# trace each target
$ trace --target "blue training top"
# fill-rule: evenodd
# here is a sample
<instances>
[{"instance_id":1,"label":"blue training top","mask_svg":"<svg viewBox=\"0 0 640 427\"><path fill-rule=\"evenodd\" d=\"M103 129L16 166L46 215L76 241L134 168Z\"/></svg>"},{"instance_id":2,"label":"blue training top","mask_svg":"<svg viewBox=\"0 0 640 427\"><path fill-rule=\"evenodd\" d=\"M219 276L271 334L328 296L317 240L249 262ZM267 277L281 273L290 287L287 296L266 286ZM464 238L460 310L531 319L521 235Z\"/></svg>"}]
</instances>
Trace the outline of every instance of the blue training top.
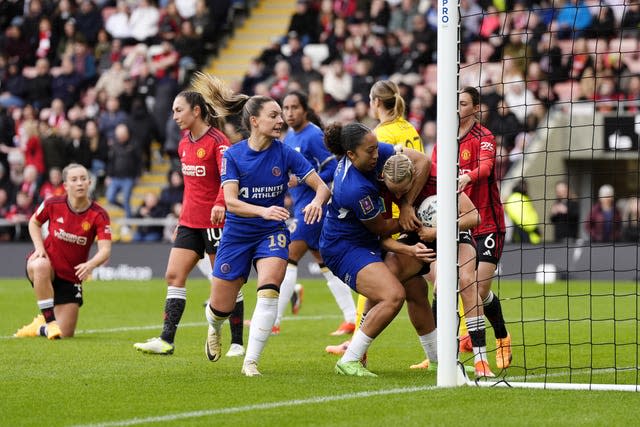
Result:
<instances>
[{"instance_id":1,"label":"blue training top","mask_svg":"<svg viewBox=\"0 0 640 427\"><path fill-rule=\"evenodd\" d=\"M295 174L301 182L309 176L314 170L312 166L301 154L287 146L278 140L274 140L268 148L262 151L256 151L250 148L246 139L229 147L224 154L221 175L222 186L230 182L237 182L239 188L238 199L247 203L264 207L277 206L283 207L290 173ZM237 234L244 238L252 236L261 236L284 227L284 221L266 220L261 217L243 217L227 211L224 229L224 233Z\"/></svg>"},{"instance_id":2,"label":"blue training top","mask_svg":"<svg viewBox=\"0 0 640 427\"><path fill-rule=\"evenodd\" d=\"M324 222L320 240L320 247L329 251L334 247L339 247L341 243L348 241L350 245L375 249L379 248L379 237L368 230L362 221L372 219L384 211L385 207L381 199L378 184L378 178L387 159L395 153L393 145L379 142L378 149L379 154L375 170L365 173L358 170L345 155L339 162L334 177L332 196Z\"/></svg>"},{"instance_id":3,"label":"blue training top","mask_svg":"<svg viewBox=\"0 0 640 427\"><path fill-rule=\"evenodd\" d=\"M316 125L311 122L301 130L298 133L290 129L286 136L284 141L286 145L301 153L311 164L324 182L329 186L333 178L337 163L334 155L329 152L324 143L324 135L321 129ZM315 196L315 191L304 183L303 183L289 189L289 193L293 199L294 205L294 212L296 216L301 216L304 208Z\"/></svg>"}]
</instances>

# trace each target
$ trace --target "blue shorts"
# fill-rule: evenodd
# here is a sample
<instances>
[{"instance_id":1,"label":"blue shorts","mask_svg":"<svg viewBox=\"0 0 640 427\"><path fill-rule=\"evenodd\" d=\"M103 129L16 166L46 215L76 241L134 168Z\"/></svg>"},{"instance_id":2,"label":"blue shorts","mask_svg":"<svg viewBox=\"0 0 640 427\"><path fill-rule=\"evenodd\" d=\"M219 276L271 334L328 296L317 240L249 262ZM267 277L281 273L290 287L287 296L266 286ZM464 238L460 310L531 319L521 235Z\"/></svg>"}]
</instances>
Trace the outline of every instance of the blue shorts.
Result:
<instances>
[{"instance_id":1,"label":"blue shorts","mask_svg":"<svg viewBox=\"0 0 640 427\"><path fill-rule=\"evenodd\" d=\"M263 258L276 257L288 260L288 246L290 242L289 230L284 228L259 237L252 236L242 239L236 235L232 236L224 232L217 252L212 275L217 278L229 281L235 280L241 277L247 280L251 270L252 263Z\"/></svg>"},{"instance_id":2,"label":"blue shorts","mask_svg":"<svg viewBox=\"0 0 640 427\"><path fill-rule=\"evenodd\" d=\"M305 242L310 249L314 250L318 250L321 231L323 223L322 221L312 224L306 224L304 221L304 216L296 216L288 225L292 241L300 240Z\"/></svg>"},{"instance_id":3,"label":"blue shorts","mask_svg":"<svg viewBox=\"0 0 640 427\"><path fill-rule=\"evenodd\" d=\"M356 284L358 272L368 265L377 262L383 262L382 255L380 249L347 246L346 244L339 244L329 249L325 248L325 251L321 248L320 252L325 265L332 271L334 275L340 279L352 289L356 292ZM344 251L339 251L341 246Z\"/></svg>"}]
</instances>

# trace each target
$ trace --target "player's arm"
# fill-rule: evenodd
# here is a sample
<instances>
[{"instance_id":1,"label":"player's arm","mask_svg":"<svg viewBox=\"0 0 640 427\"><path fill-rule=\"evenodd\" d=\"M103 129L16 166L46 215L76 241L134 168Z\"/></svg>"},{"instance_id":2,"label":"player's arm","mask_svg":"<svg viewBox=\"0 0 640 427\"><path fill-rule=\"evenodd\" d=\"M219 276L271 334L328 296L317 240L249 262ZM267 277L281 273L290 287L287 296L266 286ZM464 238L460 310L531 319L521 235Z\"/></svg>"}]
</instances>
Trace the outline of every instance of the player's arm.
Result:
<instances>
[{"instance_id":1,"label":"player's arm","mask_svg":"<svg viewBox=\"0 0 640 427\"><path fill-rule=\"evenodd\" d=\"M383 214L379 212L379 214L372 218L371 219L361 220L365 227L371 232L383 238L389 237L390 236L401 231L401 227L397 218L393 218L385 219Z\"/></svg>"},{"instance_id":2,"label":"player's arm","mask_svg":"<svg viewBox=\"0 0 640 427\"><path fill-rule=\"evenodd\" d=\"M101 265L106 262L109 258L111 253L112 242L108 239L104 239L97 242L98 250L95 255L84 263L79 264L74 267L76 275L81 281L86 279L91 273L95 268Z\"/></svg>"},{"instance_id":3,"label":"player's arm","mask_svg":"<svg viewBox=\"0 0 640 427\"><path fill-rule=\"evenodd\" d=\"M224 221L226 210L226 205L224 196L224 192L221 187L217 189L217 195L210 213L210 219L212 224L218 224ZM229 142L226 138L223 140L218 142L215 152L215 160L217 165L218 171L222 171L222 166L224 153L229 146Z\"/></svg>"},{"instance_id":4,"label":"player's arm","mask_svg":"<svg viewBox=\"0 0 640 427\"><path fill-rule=\"evenodd\" d=\"M490 176L495 164L496 148L496 144L492 135L489 138L485 137L479 142L480 146L479 158L478 163L478 167L459 177L458 182L458 191L462 191L470 184L486 179Z\"/></svg>"},{"instance_id":5,"label":"player's arm","mask_svg":"<svg viewBox=\"0 0 640 427\"><path fill-rule=\"evenodd\" d=\"M409 148L404 148L403 152L413 163L415 171L415 175L413 184L409 191L402 197L399 204L400 212L399 222L403 229L408 230L414 230L420 227L421 223L416 216L413 204L417 196L423 188L426 183L430 173L431 161L425 154Z\"/></svg>"},{"instance_id":6,"label":"player's arm","mask_svg":"<svg viewBox=\"0 0 640 427\"><path fill-rule=\"evenodd\" d=\"M228 211L236 215L243 217L261 217L268 220L276 220L283 221L289 218L289 212L286 208L279 206L273 206L265 207L251 204L238 199L239 189L238 181L232 180L223 182L223 187L224 195Z\"/></svg>"},{"instance_id":7,"label":"player's arm","mask_svg":"<svg viewBox=\"0 0 640 427\"><path fill-rule=\"evenodd\" d=\"M303 209L305 223L310 224L318 222L322 219L323 208L329 199L331 195L329 188L321 178L317 172L313 171L305 177L304 182L316 192L314 199Z\"/></svg>"},{"instance_id":8,"label":"player's arm","mask_svg":"<svg viewBox=\"0 0 640 427\"><path fill-rule=\"evenodd\" d=\"M481 220L480 214L475 206L471 200L464 192L459 193L458 206L459 206L458 227L460 231L464 231L472 229L476 227L480 224Z\"/></svg>"},{"instance_id":9,"label":"player's arm","mask_svg":"<svg viewBox=\"0 0 640 427\"><path fill-rule=\"evenodd\" d=\"M30 256L30 260L38 258L48 258L44 245L44 240L42 236L42 225L36 217L37 213L34 213L31 217L28 224L28 230L32 241L34 246L34 253Z\"/></svg>"},{"instance_id":10,"label":"player's arm","mask_svg":"<svg viewBox=\"0 0 640 427\"><path fill-rule=\"evenodd\" d=\"M385 238L381 243L382 248L389 252L392 252L398 254L402 254L414 257L423 262L428 263L434 262L436 259L436 252L427 247L421 242L419 242L414 245L408 245L400 242L392 238Z\"/></svg>"}]
</instances>

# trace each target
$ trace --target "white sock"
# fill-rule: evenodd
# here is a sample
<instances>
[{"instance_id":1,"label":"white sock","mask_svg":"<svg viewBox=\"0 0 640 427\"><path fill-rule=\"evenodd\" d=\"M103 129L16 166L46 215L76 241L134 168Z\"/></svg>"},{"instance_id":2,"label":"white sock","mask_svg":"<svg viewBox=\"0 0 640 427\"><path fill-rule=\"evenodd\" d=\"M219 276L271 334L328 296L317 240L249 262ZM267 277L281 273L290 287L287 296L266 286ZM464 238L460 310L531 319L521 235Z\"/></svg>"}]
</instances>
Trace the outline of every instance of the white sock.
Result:
<instances>
[{"instance_id":1,"label":"white sock","mask_svg":"<svg viewBox=\"0 0 640 427\"><path fill-rule=\"evenodd\" d=\"M475 317L466 317L466 325L469 332L475 332L477 331L483 334L485 333L485 324L483 316L479 316ZM474 363L481 361L487 362L486 350L486 346L473 346L474 359Z\"/></svg>"},{"instance_id":2,"label":"white sock","mask_svg":"<svg viewBox=\"0 0 640 427\"><path fill-rule=\"evenodd\" d=\"M277 313L278 303L278 298L262 297L258 296L253 315L251 321L251 325L249 333L247 349L244 362L253 361L257 363L268 339L271 333Z\"/></svg>"},{"instance_id":3,"label":"white sock","mask_svg":"<svg viewBox=\"0 0 640 427\"><path fill-rule=\"evenodd\" d=\"M426 357L432 362L437 363L438 359L437 354L437 329L432 330L434 331L418 337L421 344L425 352Z\"/></svg>"},{"instance_id":4,"label":"white sock","mask_svg":"<svg viewBox=\"0 0 640 427\"><path fill-rule=\"evenodd\" d=\"M327 281L327 285L333 295L335 300L342 312L345 321L351 323L355 323L356 315L356 306L352 294L351 288L334 275L326 266L322 270L323 275Z\"/></svg>"},{"instance_id":5,"label":"white sock","mask_svg":"<svg viewBox=\"0 0 640 427\"><path fill-rule=\"evenodd\" d=\"M368 349L373 340L373 339L364 334L359 328L354 334L350 343L347 349L340 360L341 363L356 361L360 361L361 359Z\"/></svg>"},{"instance_id":6,"label":"white sock","mask_svg":"<svg viewBox=\"0 0 640 427\"><path fill-rule=\"evenodd\" d=\"M208 322L214 329L217 334L220 334L222 326L229 316L224 317L220 317L214 314L210 307L210 304L207 304L205 308L205 315Z\"/></svg>"},{"instance_id":7,"label":"white sock","mask_svg":"<svg viewBox=\"0 0 640 427\"><path fill-rule=\"evenodd\" d=\"M280 288L280 292L278 301L277 316L274 325L279 326L285 310L286 310L290 303L291 298L294 292L297 279L298 267L292 264L287 264L286 273Z\"/></svg>"}]
</instances>

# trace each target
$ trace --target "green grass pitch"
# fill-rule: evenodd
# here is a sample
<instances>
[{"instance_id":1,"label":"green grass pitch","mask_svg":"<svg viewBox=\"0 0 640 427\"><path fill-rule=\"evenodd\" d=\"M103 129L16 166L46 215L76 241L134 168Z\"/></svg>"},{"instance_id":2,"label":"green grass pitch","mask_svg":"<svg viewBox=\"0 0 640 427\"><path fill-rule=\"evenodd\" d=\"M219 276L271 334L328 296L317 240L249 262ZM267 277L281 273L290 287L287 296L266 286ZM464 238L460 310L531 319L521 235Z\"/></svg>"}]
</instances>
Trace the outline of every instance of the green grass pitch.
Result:
<instances>
[{"instance_id":1,"label":"green grass pitch","mask_svg":"<svg viewBox=\"0 0 640 427\"><path fill-rule=\"evenodd\" d=\"M438 390L435 373L409 370L408 366L423 359L423 353L404 309L369 349L369 367L380 376L374 379L340 377L332 371L337 357L324 353L324 346L341 342L341 338L328 335L341 321L337 307L323 280L304 280L305 300L300 314L283 319L281 335L270 338L260 363L261 378L244 378L240 373L242 358L225 358L211 364L204 354L206 327L202 305L209 292L205 279L194 279L188 283L188 303L176 339L176 350L173 356L149 356L134 351L132 344L160 334L165 288L163 280L141 281L87 282L76 338L50 342L42 338L12 339L15 329L30 321L37 311L33 293L25 279L0 281L0 426L126 426L130 425L229 426L364 426L489 425L493 426L540 425L610 426L638 423L640 412L637 393L462 387ZM501 281L498 288L514 342L514 363L506 378L531 381L548 381L638 384L638 298L635 284L557 283L543 287L538 284ZM245 317L250 318L255 302L255 285L252 281L244 287L246 299ZM488 330L488 351L494 350L493 331ZM229 332L225 325L224 346L229 347ZM614 335L620 345L612 346Z\"/></svg>"}]
</instances>

